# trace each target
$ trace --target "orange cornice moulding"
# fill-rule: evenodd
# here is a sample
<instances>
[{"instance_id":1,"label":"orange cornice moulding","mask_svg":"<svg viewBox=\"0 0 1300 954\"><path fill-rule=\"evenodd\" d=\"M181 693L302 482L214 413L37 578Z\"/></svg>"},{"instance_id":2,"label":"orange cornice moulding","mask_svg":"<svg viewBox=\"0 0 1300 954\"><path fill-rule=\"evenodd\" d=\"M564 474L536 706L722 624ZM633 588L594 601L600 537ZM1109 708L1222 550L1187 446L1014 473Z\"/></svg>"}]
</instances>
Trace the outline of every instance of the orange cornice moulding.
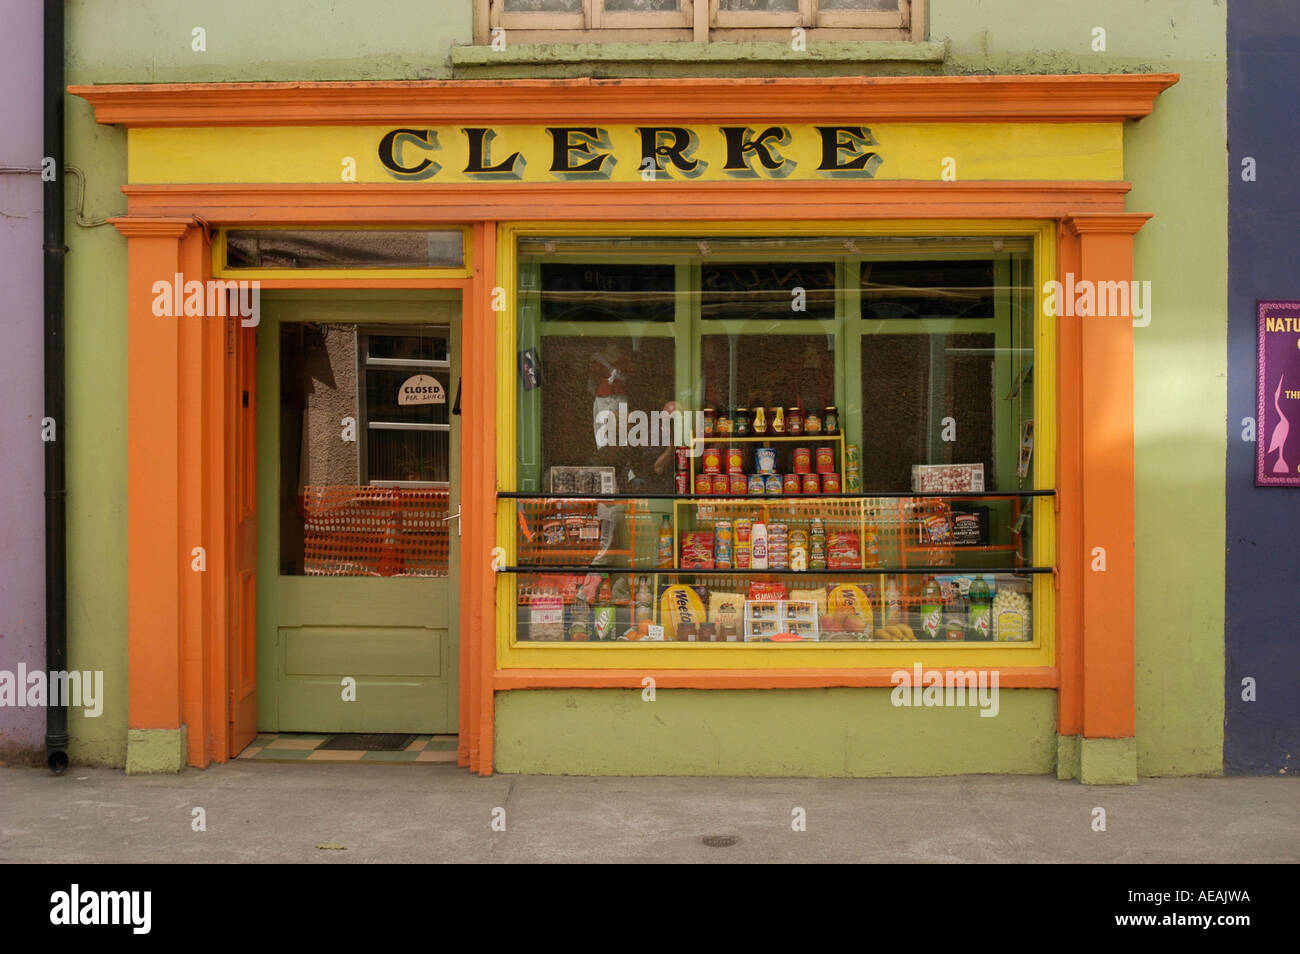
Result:
<instances>
[{"instance_id":1,"label":"orange cornice moulding","mask_svg":"<svg viewBox=\"0 0 1300 954\"><path fill-rule=\"evenodd\" d=\"M577 124L766 122L771 123L865 122L1115 122L1148 116L1156 96L1179 80L1178 73L1123 74L865 77L756 79L752 78L517 80L151 84L71 85L68 91L92 103L98 123L143 127L370 125L396 123Z\"/></svg>"}]
</instances>

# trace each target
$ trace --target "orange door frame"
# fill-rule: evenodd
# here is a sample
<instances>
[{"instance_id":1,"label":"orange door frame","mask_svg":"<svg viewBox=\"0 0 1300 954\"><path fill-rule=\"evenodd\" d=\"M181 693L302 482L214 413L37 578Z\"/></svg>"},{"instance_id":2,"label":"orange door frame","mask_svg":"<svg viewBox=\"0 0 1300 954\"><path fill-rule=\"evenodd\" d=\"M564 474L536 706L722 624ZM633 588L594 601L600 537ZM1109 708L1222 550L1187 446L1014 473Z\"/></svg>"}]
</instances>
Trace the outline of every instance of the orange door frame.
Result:
<instances>
[{"instance_id":1,"label":"orange door frame","mask_svg":"<svg viewBox=\"0 0 1300 954\"><path fill-rule=\"evenodd\" d=\"M808 219L1051 219L1060 223L1058 271L1096 281L1131 279L1133 237L1149 216L1124 212L1125 182L660 182L652 194L634 183L552 184L127 185L128 214L113 221L128 242L128 548L129 728L188 729L188 762L200 766L232 757L227 740L228 582L236 564L226 540L238 510L227 479L233 363L226 322L200 318L161 319L152 314L153 282L179 272L204 282L211 276L210 227L244 225L471 224L474 268L468 280L265 281L263 287L405 288L454 286L463 290L463 428L471 436L462 455L461 727L459 763L485 775L493 770L493 692L518 684L641 685L621 673L498 673L495 652L495 579L489 568L495 539L496 325L491 306L497 221L545 217L557 221L734 220L740 208L748 220ZM97 121L131 126L366 125L387 121L510 123L660 121L810 122L856 115L877 121L1096 122L1140 118L1176 75L1147 76L837 78L833 88L814 81L689 80L690 97L677 98L685 81L525 81L518 83L209 84L70 88L94 104ZM1133 350L1129 323L1061 318L1058 328L1058 666L1019 674L1019 684L1059 686L1059 734L1130 739L1134 734L1133 621ZM873 685L875 672L721 673L718 685ZM1107 548L1107 573L1087 573L1092 547ZM208 546L207 573L190 573L192 546ZM662 686L691 675L662 673Z\"/></svg>"}]
</instances>

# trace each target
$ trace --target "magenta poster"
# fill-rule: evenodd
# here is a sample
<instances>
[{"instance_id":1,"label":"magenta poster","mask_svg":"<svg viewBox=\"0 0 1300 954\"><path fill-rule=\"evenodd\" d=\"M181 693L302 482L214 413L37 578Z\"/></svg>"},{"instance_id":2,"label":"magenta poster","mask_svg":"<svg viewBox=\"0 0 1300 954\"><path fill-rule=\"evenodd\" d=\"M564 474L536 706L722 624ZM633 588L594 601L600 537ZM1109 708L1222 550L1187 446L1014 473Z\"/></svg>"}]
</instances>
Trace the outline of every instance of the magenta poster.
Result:
<instances>
[{"instance_id":1,"label":"magenta poster","mask_svg":"<svg viewBox=\"0 0 1300 954\"><path fill-rule=\"evenodd\" d=\"M1258 301L1258 392L1256 486L1300 486L1300 301Z\"/></svg>"}]
</instances>

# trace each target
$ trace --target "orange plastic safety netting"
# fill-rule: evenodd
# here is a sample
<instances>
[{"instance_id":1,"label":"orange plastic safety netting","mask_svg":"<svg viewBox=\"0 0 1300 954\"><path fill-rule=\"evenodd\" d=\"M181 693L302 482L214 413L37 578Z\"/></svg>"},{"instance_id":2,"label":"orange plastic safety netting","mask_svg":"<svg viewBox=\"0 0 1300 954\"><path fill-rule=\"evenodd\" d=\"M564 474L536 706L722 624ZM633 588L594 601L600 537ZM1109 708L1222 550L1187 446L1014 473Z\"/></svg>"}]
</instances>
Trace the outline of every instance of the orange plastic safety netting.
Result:
<instances>
[{"instance_id":1,"label":"orange plastic safety netting","mask_svg":"<svg viewBox=\"0 0 1300 954\"><path fill-rule=\"evenodd\" d=\"M302 502L304 522L304 573L308 575L351 576L404 576L445 577L448 571L448 490L431 488L398 488L345 485L327 486L308 486L303 489Z\"/></svg>"}]
</instances>

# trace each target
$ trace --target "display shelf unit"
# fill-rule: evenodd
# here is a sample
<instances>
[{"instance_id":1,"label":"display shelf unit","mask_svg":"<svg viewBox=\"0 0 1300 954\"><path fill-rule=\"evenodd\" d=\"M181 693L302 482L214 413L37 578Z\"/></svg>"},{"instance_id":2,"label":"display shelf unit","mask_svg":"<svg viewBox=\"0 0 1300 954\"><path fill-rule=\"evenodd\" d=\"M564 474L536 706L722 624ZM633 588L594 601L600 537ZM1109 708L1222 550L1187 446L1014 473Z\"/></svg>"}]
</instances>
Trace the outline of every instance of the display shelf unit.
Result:
<instances>
[{"instance_id":1,"label":"display shelf unit","mask_svg":"<svg viewBox=\"0 0 1300 954\"><path fill-rule=\"evenodd\" d=\"M783 435L779 436L765 435L739 437L731 436L693 437L691 443L692 451L697 447L701 448L700 452L690 454L689 481L688 490L694 491L696 475L700 472L697 466L704 455L704 448L715 446L725 450L735 446L743 448L779 445L782 450L789 448L785 455L778 454L778 467L774 474L781 475L794 472L793 463L786 470L779 466L783 457L788 461L794 447L805 445L812 447L832 444L836 451L836 466L834 472L840 480L840 487L844 487L845 438L842 431L836 434L824 435ZM746 478L757 471L755 454L747 451L744 462ZM721 473L727 474L726 460L721 463ZM809 498L820 495L808 494Z\"/></svg>"}]
</instances>

